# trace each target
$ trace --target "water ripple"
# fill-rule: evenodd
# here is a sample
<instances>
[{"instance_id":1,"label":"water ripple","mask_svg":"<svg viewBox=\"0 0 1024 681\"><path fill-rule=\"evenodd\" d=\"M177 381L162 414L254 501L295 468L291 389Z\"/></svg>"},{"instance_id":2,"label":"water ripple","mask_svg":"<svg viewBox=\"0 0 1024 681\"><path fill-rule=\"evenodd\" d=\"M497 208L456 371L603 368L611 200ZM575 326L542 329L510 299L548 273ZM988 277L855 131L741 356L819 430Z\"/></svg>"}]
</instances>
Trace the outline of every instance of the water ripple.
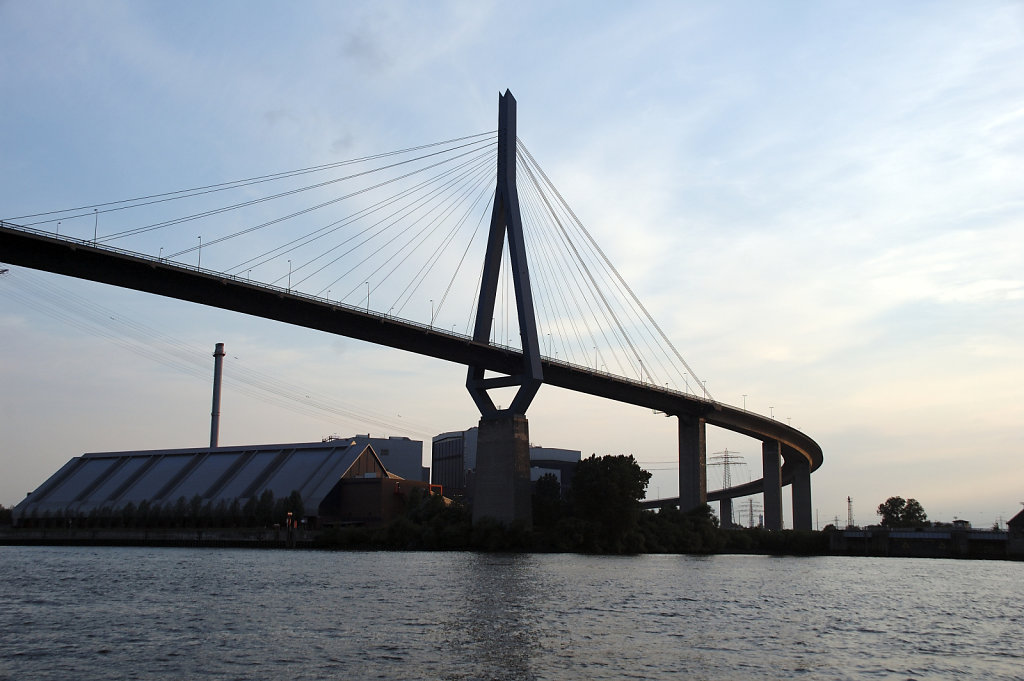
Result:
<instances>
[{"instance_id":1,"label":"water ripple","mask_svg":"<svg viewBox=\"0 0 1024 681\"><path fill-rule=\"evenodd\" d=\"M898 679L978 678L1020 680L1024 661L1024 634L1018 596L1023 564L909 559L640 556L631 558L566 555L506 555L459 553L330 553L196 549L0 547L0 678L63 679L275 678L490 679Z\"/></svg>"}]
</instances>

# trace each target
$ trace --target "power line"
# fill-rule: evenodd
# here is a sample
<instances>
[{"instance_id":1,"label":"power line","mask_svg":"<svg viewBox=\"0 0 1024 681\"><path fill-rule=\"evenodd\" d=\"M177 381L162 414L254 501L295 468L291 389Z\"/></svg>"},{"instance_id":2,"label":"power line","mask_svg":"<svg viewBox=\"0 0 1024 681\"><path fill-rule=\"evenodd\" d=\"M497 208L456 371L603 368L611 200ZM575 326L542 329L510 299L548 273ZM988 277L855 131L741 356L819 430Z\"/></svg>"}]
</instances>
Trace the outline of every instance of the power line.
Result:
<instances>
[{"instance_id":1,"label":"power line","mask_svg":"<svg viewBox=\"0 0 1024 681\"><path fill-rule=\"evenodd\" d=\"M161 331L104 306L34 274L19 269L18 276L5 277L4 292L25 306L92 335L105 339L133 353L171 369L205 381L210 377L208 351L194 347ZM324 419L325 415L351 421L359 431L369 425L431 437L435 434L432 427L404 418L400 421L374 411L340 402L335 399L318 394L308 388L248 367L241 363L231 362L230 376L238 392L303 415Z\"/></svg>"}]
</instances>

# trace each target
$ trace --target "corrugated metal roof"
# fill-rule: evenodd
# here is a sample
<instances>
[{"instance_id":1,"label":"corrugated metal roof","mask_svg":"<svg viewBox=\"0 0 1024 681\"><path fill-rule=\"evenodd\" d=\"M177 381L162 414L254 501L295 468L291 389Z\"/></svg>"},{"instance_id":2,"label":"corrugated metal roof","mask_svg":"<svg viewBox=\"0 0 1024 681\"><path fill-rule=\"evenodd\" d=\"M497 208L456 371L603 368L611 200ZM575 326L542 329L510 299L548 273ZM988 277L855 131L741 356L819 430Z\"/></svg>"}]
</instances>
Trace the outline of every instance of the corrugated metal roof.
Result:
<instances>
[{"instance_id":1,"label":"corrugated metal roof","mask_svg":"<svg viewBox=\"0 0 1024 681\"><path fill-rule=\"evenodd\" d=\"M91 453L74 458L13 509L16 517L59 513L73 515L88 514L95 509L118 509L130 503L172 504L182 497L189 501L197 495L214 506L223 501L228 505L237 500L243 504L251 497L259 497L267 489L277 498L287 497L293 491L299 491L308 514L315 513L322 500L366 451L385 470L371 446L350 440L333 440L326 442L228 447Z\"/></svg>"}]
</instances>

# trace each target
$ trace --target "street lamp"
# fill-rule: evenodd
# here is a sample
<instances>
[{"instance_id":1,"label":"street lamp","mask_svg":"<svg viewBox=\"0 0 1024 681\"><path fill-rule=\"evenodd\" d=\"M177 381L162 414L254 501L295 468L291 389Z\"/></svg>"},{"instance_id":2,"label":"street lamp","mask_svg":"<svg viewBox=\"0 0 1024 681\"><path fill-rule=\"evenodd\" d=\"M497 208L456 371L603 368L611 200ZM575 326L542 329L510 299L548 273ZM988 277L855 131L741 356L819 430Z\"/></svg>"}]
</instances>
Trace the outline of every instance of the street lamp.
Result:
<instances>
[{"instance_id":1,"label":"street lamp","mask_svg":"<svg viewBox=\"0 0 1024 681\"><path fill-rule=\"evenodd\" d=\"M288 281L288 290L290 293L290 285L292 270L292 262L290 258L288 261L289 266Z\"/></svg>"},{"instance_id":2,"label":"street lamp","mask_svg":"<svg viewBox=\"0 0 1024 681\"><path fill-rule=\"evenodd\" d=\"M746 410L746 402L747 394L743 394L743 408L745 412Z\"/></svg>"},{"instance_id":3,"label":"street lamp","mask_svg":"<svg viewBox=\"0 0 1024 681\"><path fill-rule=\"evenodd\" d=\"M202 268L201 267L201 236L198 236L199 244L198 248L197 271Z\"/></svg>"},{"instance_id":4,"label":"street lamp","mask_svg":"<svg viewBox=\"0 0 1024 681\"><path fill-rule=\"evenodd\" d=\"M98 223L98 214L97 209L94 208L94 247L97 241Z\"/></svg>"},{"instance_id":5,"label":"street lamp","mask_svg":"<svg viewBox=\"0 0 1024 681\"><path fill-rule=\"evenodd\" d=\"M367 285L367 290L366 307L368 313L369 311L369 307L370 289L370 285L368 281L364 283Z\"/></svg>"},{"instance_id":6,"label":"street lamp","mask_svg":"<svg viewBox=\"0 0 1024 681\"><path fill-rule=\"evenodd\" d=\"M430 299L431 308L430 327L431 328L433 327L434 315L434 303L433 299Z\"/></svg>"},{"instance_id":7,"label":"street lamp","mask_svg":"<svg viewBox=\"0 0 1024 681\"><path fill-rule=\"evenodd\" d=\"M770 406L770 415L774 420L774 415L773 411L774 407L772 406Z\"/></svg>"}]
</instances>

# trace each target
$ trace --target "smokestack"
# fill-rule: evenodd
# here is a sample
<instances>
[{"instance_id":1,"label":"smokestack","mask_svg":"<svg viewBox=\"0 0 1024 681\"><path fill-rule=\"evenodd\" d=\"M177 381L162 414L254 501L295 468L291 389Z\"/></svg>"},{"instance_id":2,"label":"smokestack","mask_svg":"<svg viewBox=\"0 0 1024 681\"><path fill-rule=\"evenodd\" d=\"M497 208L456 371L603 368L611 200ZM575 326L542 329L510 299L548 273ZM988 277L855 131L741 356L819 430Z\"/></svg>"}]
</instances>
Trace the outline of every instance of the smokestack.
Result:
<instances>
[{"instance_id":1,"label":"smokestack","mask_svg":"<svg viewBox=\"0 0 1024 681\"><path fill-rule=\"evenodd\" d=\"M220 406L221 384L223 360L225 355L223 343L217 343L214 352L215 363L211 420L210 448L218 448Z\"/></svg>"}]
</instances>

